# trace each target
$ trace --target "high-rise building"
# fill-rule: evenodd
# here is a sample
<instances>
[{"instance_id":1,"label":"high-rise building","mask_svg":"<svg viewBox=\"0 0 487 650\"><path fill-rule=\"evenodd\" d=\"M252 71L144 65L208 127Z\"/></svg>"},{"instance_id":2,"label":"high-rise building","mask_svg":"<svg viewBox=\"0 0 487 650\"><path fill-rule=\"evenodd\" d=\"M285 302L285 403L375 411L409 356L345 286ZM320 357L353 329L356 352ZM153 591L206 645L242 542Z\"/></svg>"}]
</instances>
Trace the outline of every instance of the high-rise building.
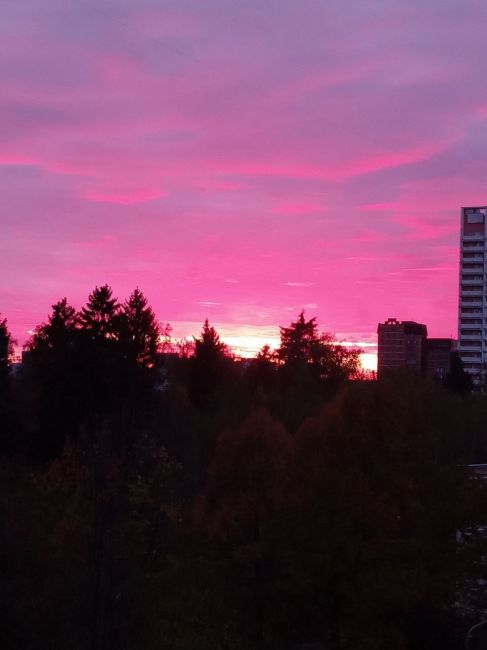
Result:
<instances>
[{"instance_id":1,"label":"high-rise building","mask_svg":"<svg viewBox=\"0 0 487 650\"><path fill-rule=\"evenodd\" d=\"M459 286L458 351L466 372L470 374L474 383L478 384L482 382L487 358L487 336L484 336L484 308L487 316L487 301L486 297L487 283L484 268L486 245L486 224L487 206L480 207L462 207L461 212L461 241Z\"/></svg>"},{"instance_id":2,"label":"high-rise building","mask_svg":"<svg viewBox=\"0 0 487 650\"><path fill-rule=\"evenodd\" d=\"M379 323L378 328L378 378L389 371L406 370L418 375L423 373L425 365L427 330L426 325L410 321L399 321L394 318L390 318L384 323Z\"/></svg>"}]
</instances>

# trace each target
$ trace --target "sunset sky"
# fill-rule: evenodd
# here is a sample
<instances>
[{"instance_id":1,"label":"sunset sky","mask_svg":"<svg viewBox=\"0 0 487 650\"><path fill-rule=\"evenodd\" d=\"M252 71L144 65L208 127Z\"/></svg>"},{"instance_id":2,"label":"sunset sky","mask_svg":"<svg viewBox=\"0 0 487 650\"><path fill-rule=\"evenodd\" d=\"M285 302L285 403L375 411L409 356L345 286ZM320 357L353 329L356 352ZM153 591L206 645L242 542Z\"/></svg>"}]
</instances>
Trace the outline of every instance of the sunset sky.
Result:
<instances>
[{"instance_id":1,"label":"sunset sky","mask_svg":"<svg viewBox=\"0 0 487 650\"><path fill-rule=\"evenodd\" d=\"M460 205L487 204L487 2L481 0L113 0L1 0L0 15L0 310L21 345L35 325L46 319L51 304L64 295L79 308L95 285L109 283L121 300L137 285L144 291L161 321L170 321L177 336L197 334L206 315L229 342L246 351L278 337L278 324L287 325L303 307L326 330L345 340L375 345L377 323L391 316L425 322L432 336L456 336L459 222Z\"/></svg>"}]
</instances>

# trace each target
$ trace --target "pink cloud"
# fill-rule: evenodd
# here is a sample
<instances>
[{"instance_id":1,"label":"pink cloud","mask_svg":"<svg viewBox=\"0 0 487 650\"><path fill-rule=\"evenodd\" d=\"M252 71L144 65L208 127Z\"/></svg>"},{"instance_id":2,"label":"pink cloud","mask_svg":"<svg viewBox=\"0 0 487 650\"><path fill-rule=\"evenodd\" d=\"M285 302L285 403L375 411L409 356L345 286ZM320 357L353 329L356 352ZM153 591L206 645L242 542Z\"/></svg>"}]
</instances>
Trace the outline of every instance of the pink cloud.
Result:
<instances>
[{"instance_id":1,"label":"pink cloud","mask_svg":"<svg viewBox=\"0 0 487 650\"><path fill-rule=\"evenodd\" d=\"M161 319L200 324L208 311L226 333L241 326L286 324L304 305L314 305L320 322L338 332L361 332L361 341L374 336L376 322L390 315L426 321L432 334L449 335L456 326L456 308L459 205L486 201L483 116L487 115L487 94L479 80L483 78L483 26L486 13L480 4L459 7L439 2L378 5L352 0L352 8L338 3L311 3L305 8L289 0L280 1L278 15L270 5L252 0L242 3L188 1L173 9L148 1L111 3L95 15L84 3L70 3L61 13L53 0L5 4L0 5L0 180L2 186L0 256L0 309L6 314L19 338L47 314L50 304L65 294L79 307L95 284L110 282L121 299L137 284L146 290Z\"/></svg>"},{"instance_id":2,"label":"pink cloud","mask_svg":"<svg viewBox=\"0 0 487 650\"><path fill-rule=\"evenodd\" d=\"M375 203L358 205L355 209L359 210L363 212L386 212L393 211L400 207L400 204L393 202L384 202L382 203Z\"/></svg>"},{"instance_id":3,"label":"pink cloud","mask_svg":"<svg viewBox=\"0 0 487 650\"><path fill-rule=\"evenodd\" d=\"M328 208L315 204L310 204L305 203L301 204L284 204L278 205L272 208L272 212L285 215L302 214L302 215L309 214L321 213L325 212Z\"/></svg>"},{"instance_id":4,"label":"pink cloud","mask_svg":"<svg viewBox=\"0 0 487 650\"><path fill-rule=\"evenodd\" d=\"M87 200L90 201L123 205L133 205L150 201L164 196L164 192L147 188L140 188L131 190L99 191L88 191L83 193L82 197Z\"/></svg>"}]
</instances>

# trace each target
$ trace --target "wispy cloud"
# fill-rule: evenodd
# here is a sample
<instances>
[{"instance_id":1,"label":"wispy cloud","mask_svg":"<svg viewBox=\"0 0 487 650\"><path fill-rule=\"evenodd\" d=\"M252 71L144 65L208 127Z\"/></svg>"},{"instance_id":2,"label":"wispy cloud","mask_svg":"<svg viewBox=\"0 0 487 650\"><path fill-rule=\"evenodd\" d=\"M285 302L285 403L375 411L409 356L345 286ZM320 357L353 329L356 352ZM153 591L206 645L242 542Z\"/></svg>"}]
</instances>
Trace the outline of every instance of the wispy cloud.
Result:
<instances>
[{"instance_id":1,"label":"wispy cloud","mask_svg":"<svg viewBox=\"0 0 487 650\"><path fill-rule=\"evenodd\" d=\"M78 306L97 283L110 281L121 298L139 284L163 320L200 322L204 309L211 309L221 323L236 328L250 319L283 324L304 304L340 329L346 321L353 332L390 314L424 320L433 334L448 335L456 328L456 308L459 205L485 203L487 94L479 79L484 79L484 27L487 9L482 3L441 2L375 3L359 0L342 3L280 1L278 15L272 3L187 0L183 3L119 0L95 9L93 3L67 3L60 12L58 0L0 3L0 184L2 188L0 254L0 307L19 339L45 316L50 304L65 293Z\"/></svg>"},{"instance_id":2,"label":"wispy cloud","mask_svg":"<svg viewBox=\"0 0 487 650\"><path fill-rule=\"evenodd\" d=\"M306 288L310 287L315 286L316 283L312 282L303 282L289 281L285 283L284 282L285 286L300 288Z\"/></svg>"}]
</instances>

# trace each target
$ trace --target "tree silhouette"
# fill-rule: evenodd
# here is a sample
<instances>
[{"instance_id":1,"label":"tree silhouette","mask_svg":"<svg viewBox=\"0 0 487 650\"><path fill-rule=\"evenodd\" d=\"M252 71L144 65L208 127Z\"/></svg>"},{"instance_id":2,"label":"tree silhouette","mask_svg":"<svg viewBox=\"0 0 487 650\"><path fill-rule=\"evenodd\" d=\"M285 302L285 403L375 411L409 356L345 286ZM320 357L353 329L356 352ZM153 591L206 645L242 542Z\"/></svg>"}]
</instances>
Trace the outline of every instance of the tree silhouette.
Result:
<instances>
[{"instance_id":1,"label":"tree silhouette","mask_svg":"<svg viewBox=\"0 0 487 650\"><path fill-rule=\"evenodd\" d=\"M6 318L0 320L0 454L13 452L16 444L14 430L15 426L12 399L12 390L10 372L10 368L13 355L15 342L12 337L8 329Z\"/></svg>"},{"instance_id":2,"label":"tree silhouette","mask_svg":"<svg viewBox=\"0 0 487 650\"><path fill-rule=\"evenodd\" d=\"M277 353L278 360L293 372L300 366L306 365L322 380L343 381L352 378L359 370L359 349L350 349L333 341L333 337L329 334L319 332L316 317L306 320L303 310L299 315L297 320L288 327L281 327L281 341Z\"/></svg>"},{"instance_id":3,"label":"tree silhouette","mask_svg":"<svg viewBox=\"0 0 487 650\"><path fill-rule=\"evenodd\" d=\"M82 308L80 315L80 324L83 331L94 339L110 339L115 338L118 332L119 322L118 324L119 305L116 298L113 298L113 293L110 285L104 285L100 287L95 287L94 291L89 295L88 302L86 306Z\"/></svg>"},{"instance_id":4,"label":"tree silhouette","mask_svg":"<svg viewBox=\"0 0 487 650\"><path fill-rule=\"evenodd\" d=\"M129 362L141 368L148 368L154 366L157 360L157 356L160 346L161 331L155 315L146 298L140 289L136 288L122 306L121 331L121 339Z\"/></svg>"},{"instance_id":5,"label":"tree silhouette","mask_svg":"<svg viewBox=\"0 0 487 650\"><path fill-rule=\"evenodd\" d=\"M330 334L319 332L316 318L306 319L303 310L297 320L291 323L289 327L281 327L281 341L276 353L279 365L278 382L279 392L275 399L277 412L291 430L295 430L307 415L316 413L324 399L331 398L341 385L357 375L359 366L359 350L348 348L335 342Z\"/></svg>"},{"instance_id":6,"label":"tree silhouette","mask_svg":"<svg viewBox=\"0 0 487 650\"><path fill-rule=\"evenodd\" d=\"M191 359L190 380L190 393L192 401L198 408L203 409L208 406L211 399L214 395L216 388L220 385L224 378L229 352L227 347L221 340L215 328L209 325L208 319L205 319L200 338L195 338L195 349L193 358Z\"/></svg>"},{"instance_id":7,"label":"tree silhouette","mask_svg":"<svg viewBox=\"0 0 487 650\"><path fill-rule=\"evenodd\" d=\"M306 320L304 314L304 309L299 315L297 320L291 323L289 327L280 326L280 346L277 351L277 356L280 362L288 365L305 363L316 364L320 361L320 350L322 343L322 338L317 327L316 317Z\"/></svg>"},{"instance_id":8,"label":"tree silhouette","mask_svg":"<svg viewBox=\"0 0 487 650\"><path fill-rule=\"evenodd\" d=\"M86 386L83 380L81 358L79 323L78 315L75 309L68 303L65 297L52 306L52 311L47 321L36 328L34 334L26 345L28 357L23 365L21 376L23 388L24 409L29 416L25 418L25 424L28 450L36 459L44 461L60 454L67 438L76 438L79 431L81 414L86 396Z\"/></svg>"},{"instance_id":9,"label":"tree silhouette","mask_svg":"<svg viewBox=\"0 0 487 650\"><path fill-rule=\"evenodd\" d=\"M309 628L330 639L334 648L345 647L345 636L352 647L405 647L406 624L410 616L428 603L432 609L452 605L456 596L456 554L455 529L461 530L468 515L467 500L468 480L455 459L445 459L437 448L446 428L433 391L410 384L398 392L396 384L364 382L349 385L317 418L308 420L299 430L296 437L296 455L290 495L296 509L295 525L289 534L289 544L302 550L292 558L296 561L293 585L304 589L295 596L306 612Z\"/></svg>"},{"instance_id":10,"label":"tree silhouette","mask_svg":"<svg viewBox=\"0 0 487 650\"><path fill-rule=\"evenodd\" d=\"M52 306L52 312L48 318L48 322L37 327L33 336L26 346L27 350L34 351L38 353L49 351L55 351L61 354L66 354L66 348L73 346L73 337L79 325L79 318L75 308L68 304L66 296Z\"/></svg>"},{"instance_id":11,"label":"tree silhouette","mask_svg":"<svg viewBox=\"0 0 487 650\"><path fill-rule=\"evenodd\" d=\"M282 506L283 486L292 454L293 440L281 424L273 419L267 411L263 408L251 413L237 429L224 432L219 438L210 472L208 496L208 514L211 535L220 542L221 564L224 596L240 614L243 635L249 635L257 646L262 645L274 614L277 567L278 555L277 550L282 542L280 520ZM239 584L239 590L234 589L235 584Z\"/></svg>"},{"instance_id":12,"label":"tree silhouette","mask_svg":"<svg viewBox=\"0 0 487 650\"><path fill-rule=\"evenodd\" d=\"M200 338L195 340L195 358L205 363L210 363L214 362L228 354L228 348L221 340L219 335L213 326L210 326L207 317L204 322Z\"/></svg>"},{"instance_id":13,"label":"tree silhouette","mask_svg":"<svg viewBox=\"0 0 487 650\"><path fill-rule=\"evenodd\" d=\"M269 392L273 390L276 379L277 361L275 352L271 350L270 346L266 343L257 354L255 358L248 361L248 367L245 375L247 387L251 397L255 403L266 403Z\"/></svg>"},{"instance_id":14,"label":"tree silhouette","mask_svg":"<svg viewBox=\"0 0 487 650\"><path fill-rule=\"evenodd\" d=\"M464 369L463 363L458 352L454 352L451 356L451 363L450 370L445 379L445 387L452 391L464 396L472 392L473 388L473 383L471 377Z\"/></svg>"},{"instance_id":15,"label":"tree silhouette","mask_svg":"<svg viewBox=\"0 0 487 650\"><path fill-rule=\"evenodd\" d=\"M87 305L80 311L80 328L82 336L81 379L85 391L86 417L91 421L89 428L93 430L99 429L99 422L95 425L94 419L99 420L119 413L123 404L124 394L123 389L126 379L122 349L120 343L121 317L120 306L112 291L111 286L104 285L96 288L89 295Z\"/></svg>"},{"instance_id":16,"label":"tree silhouette","mask_svg":"<svg viewBox=\"0 0 487 650\"><path fill-rule=\"evenodd\" d=\"M5 318L0 320L0 374L7 374L9 370L10 365L13 354L15 341L13 339L7 327L7 319Z\"/></svg>"}]
</instances>

